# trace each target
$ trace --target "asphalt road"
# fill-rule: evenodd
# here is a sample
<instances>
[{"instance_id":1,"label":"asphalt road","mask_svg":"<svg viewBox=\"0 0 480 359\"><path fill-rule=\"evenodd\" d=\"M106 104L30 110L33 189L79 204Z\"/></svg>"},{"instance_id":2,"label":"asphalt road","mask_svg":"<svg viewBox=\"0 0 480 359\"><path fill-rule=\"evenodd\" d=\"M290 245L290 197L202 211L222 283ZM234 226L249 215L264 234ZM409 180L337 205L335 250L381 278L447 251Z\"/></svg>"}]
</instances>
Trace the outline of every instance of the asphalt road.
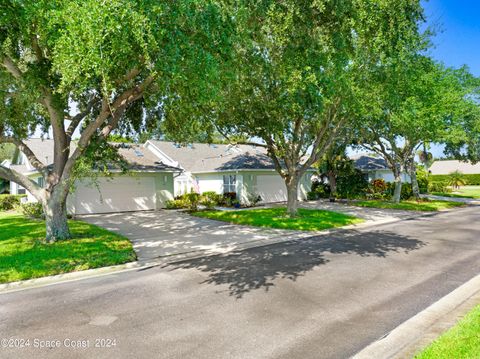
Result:
<instances>
[{"instance_id":1,"label":"asphalt road","mask_svg":"<svg viewBox=\"0 0 480 359\"><path fill-rule=\"evenodd\" d=\"M226 256L216 256L153 268L0 295L0 338L17 338L9 344L25 347L16 349L0 348L0 358L270 358L347 358L476 275L480 273L480 206L378 227L374 230L350 231L252 249ZM71 348L76 344L87 348Z\"/></svg>"}]
</instances>

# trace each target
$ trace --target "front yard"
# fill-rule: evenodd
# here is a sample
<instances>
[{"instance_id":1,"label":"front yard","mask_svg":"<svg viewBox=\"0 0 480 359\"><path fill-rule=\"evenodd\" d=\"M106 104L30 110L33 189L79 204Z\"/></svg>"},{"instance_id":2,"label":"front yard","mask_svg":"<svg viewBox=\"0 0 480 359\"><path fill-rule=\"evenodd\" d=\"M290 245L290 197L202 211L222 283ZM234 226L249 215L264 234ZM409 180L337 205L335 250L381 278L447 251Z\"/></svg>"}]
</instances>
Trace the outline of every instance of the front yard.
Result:
<instances>
[{"instance_id":1,"label":"front yard","mask_svg":"<svg viewBox=\"0 0 480 359\"><path fill-rule=\"evenodd\" d=\"M454 327L441 336L414 358L419 359L447 359L454 358L458 359L465 358L480 358L480 305L475 308Z\"/></svg>"},{"instance_id":2,"label":"front yard","mask_svg":"<svg viewBox=\"0 0 480 359\"><path fill-rule=\"evenodd\" d=\"M130 241L126 238L95 226L79 221L69 221L70 227L74 239L67 241L63 241L52 244L46 244L42 241L45 236L45 225L43 221L28 219L15 212L2 212L0 216L0 283L10 282L75 271L119 264L134 261L136 257Z\"/></svg>"},{"instance_id":3,"label":"front yard","mask_svg":"<svg viewBox=\"0 0 480 359\"><path fill-rule=\"evenodd\" d=\"M395 203L387 201L377 200L367 200L363 201L358 201L352 202L353 205L362 207L375 208L390 209L403 210L422 211L431 212L454 208L464 206L465 204L457 202L448 201L430 200L424 200L420 201L408 200L401 201L400 203Z\"/></svg>"},{"instance_id":4,"label":"front yard","mask_svg":"<svg viewBox=\"0 0 480 359\"><path fill-rule=\"evenodd\" d=\"M297 217L291 218L287 216L285 207L278 207L274 208L270 208L246 210L241 210L221 211L213 210L201 211L193 213L194 216L227 222L237 224L282 229L312 231L322 230L337 227L361 223L363 219L336 212L324 210L300 209Z\"/></svg>"}]
</instances>

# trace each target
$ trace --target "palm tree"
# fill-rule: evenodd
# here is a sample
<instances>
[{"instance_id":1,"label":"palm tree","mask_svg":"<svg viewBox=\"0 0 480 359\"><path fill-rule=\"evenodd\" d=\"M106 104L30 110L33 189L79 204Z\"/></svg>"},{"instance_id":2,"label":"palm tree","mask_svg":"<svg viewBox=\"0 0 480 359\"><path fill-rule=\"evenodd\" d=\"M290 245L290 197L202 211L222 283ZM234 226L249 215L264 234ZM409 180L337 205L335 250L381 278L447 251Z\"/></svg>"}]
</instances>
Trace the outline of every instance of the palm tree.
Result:
<instances>
[{"instance_id":1,"label":"palm tree","mask_svg":"<svg viewBox=\"0 0 480 359\"><path fill-rule=\"evenodd\" d=\"M450 173L449 176L448 184L454 189L459 189L461 185L462 186L466 185L466 182L464 178L463 173L457 170L455 171Z\"/></svg>"}]
</instances>

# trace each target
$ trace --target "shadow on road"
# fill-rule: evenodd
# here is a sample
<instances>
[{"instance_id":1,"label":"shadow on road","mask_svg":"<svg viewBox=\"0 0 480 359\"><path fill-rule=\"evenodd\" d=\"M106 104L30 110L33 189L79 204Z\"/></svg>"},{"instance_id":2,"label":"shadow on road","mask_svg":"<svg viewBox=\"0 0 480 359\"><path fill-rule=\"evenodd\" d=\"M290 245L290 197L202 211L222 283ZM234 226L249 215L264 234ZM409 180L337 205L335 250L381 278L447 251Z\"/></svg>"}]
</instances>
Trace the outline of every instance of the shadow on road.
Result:
<instances>
[{"instance_id":1,"label":"shadow on road","mask_svg":"<svg viewBox=\"0 0 480 359\"><path fill-rule=\"evenodd\" d=\"M286 278L294 281L316 266L328 264L329 260L325 258L325 254L348 254L364 256L387 257L390 252L402 252L406 253L420 248L426 244L419 240L388 232L373 232L363 233L356 231L340 232L326 236L313 237L239 251L223 255L218 255L174 263L166 266L172 270L183 269L196 269L209 274L204 283L229 286L230 295L240 298L252 290L263 288L267 290L273 286L275 278Z\"/></svg>"}]
</instances>

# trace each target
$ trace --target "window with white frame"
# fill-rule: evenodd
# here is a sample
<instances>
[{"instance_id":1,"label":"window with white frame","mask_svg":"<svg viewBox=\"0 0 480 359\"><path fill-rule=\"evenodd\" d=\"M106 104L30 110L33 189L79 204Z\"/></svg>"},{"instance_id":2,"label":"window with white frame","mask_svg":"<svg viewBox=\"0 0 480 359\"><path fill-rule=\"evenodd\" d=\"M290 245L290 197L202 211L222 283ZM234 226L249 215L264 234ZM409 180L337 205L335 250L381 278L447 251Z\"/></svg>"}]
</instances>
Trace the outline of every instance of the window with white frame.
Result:
<instances>
[{"instance_id":1,"label":"window with white frame","mask_svg":"<svg viewBox=\"0 0 480 359\"><path fill-rule=\"evenodd\" d=\"M38 177L37 179L37 183L42 189L44 186L44 178L42 177Z\"/></svg>"},{"instance_id":2,"label":"window with white frame","mask_svg":"<svg viewBox=\"0 0 480 359\"><path fill-rule=\"evenodd\" d=\"M223 178L223 192L225 193L232 192L236 192L236 175L224 175Z\"/></svg>"},{"instance_id":3,"label":"window with white frame","mask_svg":"<svg viewBox=\"0 0 480 359\"><path fill-rule=\"evenodd\" d=\"M26 194L26 189L23 187L19 185L17 185L17 193L18 195L22 195Z\"/></svg>"}]
</instances>

